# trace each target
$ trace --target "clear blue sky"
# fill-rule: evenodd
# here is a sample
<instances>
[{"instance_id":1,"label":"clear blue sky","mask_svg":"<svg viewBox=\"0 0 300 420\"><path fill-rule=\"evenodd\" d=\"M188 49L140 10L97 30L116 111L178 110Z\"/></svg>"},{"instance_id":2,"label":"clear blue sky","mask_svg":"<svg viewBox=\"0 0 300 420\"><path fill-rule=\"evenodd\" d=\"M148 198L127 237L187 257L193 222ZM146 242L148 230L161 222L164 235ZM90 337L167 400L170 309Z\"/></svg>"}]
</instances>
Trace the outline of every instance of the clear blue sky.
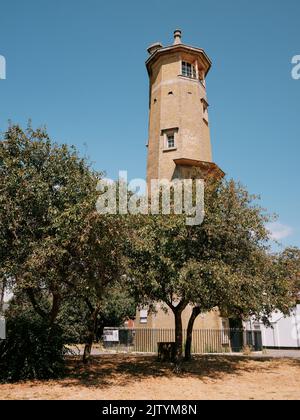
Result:
<instances>
[{"instance_id":1,"label":"clear blue sky","mask_svg":"<svg viewBox=\"0 0 300 420\"><path fill-rule=\"evenodd\" d=\"M183 42L204 48L214 63L207 82L214 161L231 177L242 182L250 191L262 195L262 206L279 215L278 235L284 244L300 245L299 159L300 155L299 134L300 80L296 81L291 78L292 57L300 53L299 30L300 0L190 0L186 2L179 0L75 0L1 0L0 21L0 54L7 59L7 80L0 80L0 130L5 130L8 118L23 125L31 117L34 126L46 124L53 139L75 145L93 161L97 169L106 170L109 177L116 178L119 170L127 169L130 178L145 177L148 116L148 80L144 62L147 56L146 49L149 44L159 40L165 45L172 43L172 31L178 27L183 29Z\"/></svg>"}]
</instances>

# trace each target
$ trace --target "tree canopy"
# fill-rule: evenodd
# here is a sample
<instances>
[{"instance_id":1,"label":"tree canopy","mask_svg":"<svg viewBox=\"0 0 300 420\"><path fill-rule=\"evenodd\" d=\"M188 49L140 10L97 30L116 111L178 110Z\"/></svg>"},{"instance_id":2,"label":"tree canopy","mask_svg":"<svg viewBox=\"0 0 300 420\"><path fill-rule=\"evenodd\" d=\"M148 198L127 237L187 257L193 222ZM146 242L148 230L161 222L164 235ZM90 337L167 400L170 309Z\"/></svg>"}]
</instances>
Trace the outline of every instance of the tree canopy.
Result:
<instances>
[{"instance_id":1,"label":"tree canopy","mask_svg":"<svg viewBox=\"0 0 300 420\"><path fill-rule=\"evenodd\" d=\"M197 313L209 311L216 307L226 316L237 317L247 317L252 316L267 317L275 308L287 313L293 301L290 291L290 281L279 268L278 261L268 253L268 244L269 234L265 226L270 217L257 205L257 197L251 195L241 186L233 181L223 181L218 183L206 183L205 196L205 213L204 222L197 226L187 226L184 215L161 215L140 217L140 225L135 231L134 239L127 243L127 251L129 258L129 276L132 289L145 304L163 302L174 314L175 320L177 357L181 357L182 347L182 325L181 314L188 304L197 308Z\"/></svg>"},{"instance_id":2,"label":"tree canopy","mask_svg":"<svg viewBox=\"0 0 300 420\"><path fill-rule=\"evenodd\" d=\"M253 316L265 320L276 308L286 315L299 296L299 249L290 248L277 255L271 254L268 245L269 234L265 224L271 219L257 203L257 197L251 195L241 186L233 181L205 182L205 216L202 225L187 226L185 215L99 215L96 210L97 194L96 185L103 174L92 169L87 159L81 158L74 147L59 144L51 140L45 129L34 130L30 125L26 131L12 124L0 139L0 261L1 299L6 285L12 286L14 293L14 316L21 330L34 311L34 319L41 319L40 326L49 336L72 319L78 319L78 312L70 310L77 300L79 309L85 307L81 326L86 339L84 360L88 361L95 335L109 321L120 322L133 314L135 305L164 303L175 315L176 345L176 359L182 356L182 311L190 304L193 309L188 328L185 355L189 356L193 324L198 314L218 307L222 316L245 318ZM26 309L26 317L17 316L17 307ZM47 354L47 340L44 333L41 346ZM62 347L57 347L57 354L62 355ZM62 344L59 336L55 343Z\"/></svg>"},{"instance_id":3,"label":"tree canopy","mask_svg":"<svg viewBox=\"0 0 300 420\"><path fill-rule=\"evenodd\" d=\"M1 177L0 196L0 277L2 283L10 283L19 304L29 301L37 314L51 325L54 325L65 301L75 296L83 301L96 321L101 310L108 288L113 287L120 282L123 271L122 240L125 225L118 215L99 215L95 207L97 196L96 186L102 174L92 170L87 160L80 157L75 148L67 145L60 145L52 141L45 130L40 129L34 130L29 126L24 132L19 126L11 125L0 141L0 173ZM89 348L97 326L90 328Z\"/></svg>"}]
</instances>

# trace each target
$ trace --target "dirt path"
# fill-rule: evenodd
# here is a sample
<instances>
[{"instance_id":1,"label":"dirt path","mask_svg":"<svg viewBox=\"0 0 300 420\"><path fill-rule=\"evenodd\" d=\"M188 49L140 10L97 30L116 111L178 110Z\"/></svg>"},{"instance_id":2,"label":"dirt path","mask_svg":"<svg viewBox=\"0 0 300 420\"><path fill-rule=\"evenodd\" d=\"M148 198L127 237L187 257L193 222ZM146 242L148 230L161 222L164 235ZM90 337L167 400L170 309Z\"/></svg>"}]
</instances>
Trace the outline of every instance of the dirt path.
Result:
<instances>
[{"instance_id":1,"label":"dirt path","mask_svg":"<svg viewBox=\"0 0 300 420\"><path fill-rule=\"evenodd\" d=\"M0 385L0 399L7 399L134 399L259 399L300 399L300 360L290 359L252 359L239 357L207 356L199 357L194 361L184 366L184 370L179 376L174 374L170 365L158 363L154 357L146 356L132 356L120 355L108 355L94 359L93 363L87 368L76 360L69 361L70 373L67 378L61 380L41 382L37 381L30 381L19 384L8 384Z\"/></svg>"}]
</instances>

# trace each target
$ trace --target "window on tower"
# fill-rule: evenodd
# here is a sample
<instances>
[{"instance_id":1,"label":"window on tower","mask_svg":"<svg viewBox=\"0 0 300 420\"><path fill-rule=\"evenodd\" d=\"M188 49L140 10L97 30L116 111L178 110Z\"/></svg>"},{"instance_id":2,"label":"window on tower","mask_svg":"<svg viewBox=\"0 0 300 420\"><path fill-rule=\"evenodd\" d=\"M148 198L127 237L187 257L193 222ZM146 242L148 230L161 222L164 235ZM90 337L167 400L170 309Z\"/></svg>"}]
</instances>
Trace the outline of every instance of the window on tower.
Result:
<instances>
[{"instance_id":1,"label":"window on tower","mask_svg":"<svg viewBox=\"0 0 300 420\"><path fill-rule=\"evenodd\" d=\"M176 147L175 146L175 140L174 133L170 134L167 134L167 147L168 149Z\"/></svg>"},{"instance_id":2,"label":"window on tower","mask_svg":"<svg viewBox=\"0 0 300 420\"><path fill-rule=\"evenodd\" d=\"M196 79L197 77L196 67L188 62L182 61L182 74L183 76L191 78Z\"/></svg>"},{"instance_id":3,"label":"window on tower","mask_svg":"<svg viewBox=\"0 0 300 420\"><path fill-rule=\"evenodd\" d=\"M177 143L178 127L173 127L175 128L167 128L162 130L161 133L161 137L163 141L162 148L163 148L163 152L174 151L175 151L177 147Z\"/></svg>"}]
</instances>

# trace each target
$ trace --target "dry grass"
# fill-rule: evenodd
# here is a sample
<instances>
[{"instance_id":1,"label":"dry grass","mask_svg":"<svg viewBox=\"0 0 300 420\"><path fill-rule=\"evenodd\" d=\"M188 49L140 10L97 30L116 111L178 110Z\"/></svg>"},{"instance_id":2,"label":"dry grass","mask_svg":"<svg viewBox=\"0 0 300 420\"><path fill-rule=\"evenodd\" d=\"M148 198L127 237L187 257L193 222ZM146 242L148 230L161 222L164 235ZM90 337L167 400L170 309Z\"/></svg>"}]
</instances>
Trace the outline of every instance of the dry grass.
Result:
<instances>
[{"instance_id":1,"label":"dry grass","mask_svg":"<svg viewBox=\"0 0 300 420\"><path fill-rule=\"evenodd\" d=\"M103 356L95 358L88 367L82 365L78 359L70 359L68 363L69 369L69 374L67 378L60 380L42 381L31 381L15 384L6 384L0 385L0 399L96 399L100 400L109 399L197 399L300 399L300 360L290 359L254 359L242 357L210 356L197 357L194 361L183 365L183 372L177 376L174 372L172 365L160 363L152 356L141 356L116 354Z\"/></svg>"}]
</instances>

